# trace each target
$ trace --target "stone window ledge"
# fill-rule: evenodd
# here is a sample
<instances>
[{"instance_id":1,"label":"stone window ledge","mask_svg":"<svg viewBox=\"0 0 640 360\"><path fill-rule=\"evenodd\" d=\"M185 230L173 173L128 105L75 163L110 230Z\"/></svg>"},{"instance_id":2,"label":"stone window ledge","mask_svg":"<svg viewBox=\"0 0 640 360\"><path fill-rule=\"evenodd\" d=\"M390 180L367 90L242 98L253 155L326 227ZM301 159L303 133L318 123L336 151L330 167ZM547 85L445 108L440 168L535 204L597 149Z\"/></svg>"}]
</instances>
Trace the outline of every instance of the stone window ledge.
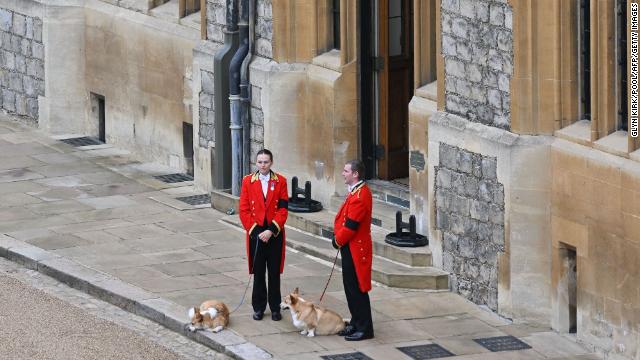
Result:
<instances>
[{"instance_id":1,"label":"stone window ledge","mask_svg":"<svg viewBox=\"0 0 640 360\"><path fill-rule=\"evenodd\" d=\"M615 155L629 158L628 147L628 132L621 130L619 130L600 139L594 142L593 144L593 148Z\"/></svg>"},{"instance_id":2,"label":"stone window ledge","mask_svg":"<svg viewBox=\"0 0 640 360\"><path fill-rule=\"evenodd\" d=\"M632 157L628 152L628 132L620 130L612 133L596 141L591 141L591 121L587 120L580 120L560 130L555 131L554 135L559 138L563 139L599 150L610 154L627 158L632 158L637 157L637 160L640 160L640 153Z\"/></svg>"},{"instance_id":3,"label":"stone window ledge","mask_svg":"<svg viewBox=\"0 0 640 360\"><path fill-rule=\"evenodd\" d=\"M433 82L425 85L415 90L415 96L416 96L427 99L432 101L437 102L437 81Z\"/></svg>"},{"instance_id":4,"label":"stone window ledge","mask_svg":"<svg viewBox=\"0 0 640 360\"><path fill-rule=\"evenodd\" d=\"M333 49L329 51L317 56L312 59L312 64L339 72L341 72L341 57L340 50L336 49Z\"/></svg>"},{"instance_id":5,"label":"stone window ledge","mask_svg":"<svg viewBox=\"0 0 640 360\"><path fill-rule=\"evenodd\" d=\"M639 149L629 154L629 158L632 160L636 161L640 161L640 149Z\"/></svg>"},{"instance_id":6,"label":"stone window ledge","mask_svg":"<svg viewBox=\"0 0 640 360\"><path fill-rule=\"evenodd\" d=\"M578 143L585 146L591 146L591 122L588 120L580 120L562 129L555 131L554 135L557 137L562 138L569 141Z\"/></svg>"}]
</instances>

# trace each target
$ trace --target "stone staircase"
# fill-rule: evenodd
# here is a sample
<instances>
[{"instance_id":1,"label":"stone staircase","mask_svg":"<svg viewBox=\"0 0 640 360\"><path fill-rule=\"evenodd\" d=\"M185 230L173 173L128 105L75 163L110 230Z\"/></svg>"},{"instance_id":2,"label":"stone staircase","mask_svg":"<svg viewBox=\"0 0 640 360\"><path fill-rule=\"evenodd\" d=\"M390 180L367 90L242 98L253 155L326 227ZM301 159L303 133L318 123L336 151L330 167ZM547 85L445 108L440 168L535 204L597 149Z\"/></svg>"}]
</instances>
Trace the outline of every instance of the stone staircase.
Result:
<instances>
[{"instance_id":1,"label":"stone staircase","mask_svg":"<svg viewBox=\"0 0 640 360\"><path fill-rule=\"evenodd\" d=\"M417 289L448 290L448 273L432 266L431 252L428 247L409 248L390 245L384 241L386 235L390 232L395 231L395 212L399 210L403 213L407 222L408 209L396 206L376 199L374 203L372 226L372 235L374 256L372 274L372 279L385 285L395 287ZM337 197L332 199L327 209L316 213L297 213L289 212L287 223L287 243L291 248L333 263L337 251L331 246L331 239L333 235L333 220L337 209L344 199ZM224 192L213 191L211 195L213 207L228 214L229 209L233 209L237 214L237 198ZM242 227L236 214L224 217L223 221L238 227Z\"/></svg>"},{"instance_id":2,"label":"stone staircase","mask_svg":"<svg viewBox=\"0 0 640 360\"><path fill-rule=\"evenodd\" d=\"M367 184L371 190L373 198L377 199L383 202L399 207L407 209L410 207L409 197L410 193L409 189L407 186L393 182L378 180L368 180Z\"/></svg>"}]
</instances>

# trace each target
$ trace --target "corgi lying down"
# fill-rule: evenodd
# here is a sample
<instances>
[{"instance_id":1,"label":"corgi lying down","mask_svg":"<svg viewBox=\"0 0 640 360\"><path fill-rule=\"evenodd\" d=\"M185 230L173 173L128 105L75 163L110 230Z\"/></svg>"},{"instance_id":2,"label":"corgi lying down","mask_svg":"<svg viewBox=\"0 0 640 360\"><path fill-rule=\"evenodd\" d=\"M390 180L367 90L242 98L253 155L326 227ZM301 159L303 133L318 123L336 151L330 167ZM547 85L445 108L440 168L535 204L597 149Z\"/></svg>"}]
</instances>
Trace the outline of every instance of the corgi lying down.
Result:
<instances>
[{"instance_id":1,"label":"corgi lying down","mask_svg":"<svg viewBox=\"0 0 640 360\"><path fill-rule=\"evenodd\" d=\"M290 294L285 296L284 300L280 305L281 309L288 309L290 310L294 326L302 330L300 333L309 337L317 335L332 335L336 334L345 328L345 322L341 316L335 312L306 301L300 297L298 287Z\"/></svg>"},{"instance_id":2,"label":"corgi lying down","mask_svg":"<svg viewBox=\"0 0 640 360\"><path fill-rule=\"evenodd\" d=\"M191 323L189 327L189 331L195 331L198 329L209 329L215 333L216 333L226 328L229 323L229 311L226 305L222 302L215 300L209 300L202 303L199 308L195 307L189 309L189 316Z\"/></svg>"}]
</instances>

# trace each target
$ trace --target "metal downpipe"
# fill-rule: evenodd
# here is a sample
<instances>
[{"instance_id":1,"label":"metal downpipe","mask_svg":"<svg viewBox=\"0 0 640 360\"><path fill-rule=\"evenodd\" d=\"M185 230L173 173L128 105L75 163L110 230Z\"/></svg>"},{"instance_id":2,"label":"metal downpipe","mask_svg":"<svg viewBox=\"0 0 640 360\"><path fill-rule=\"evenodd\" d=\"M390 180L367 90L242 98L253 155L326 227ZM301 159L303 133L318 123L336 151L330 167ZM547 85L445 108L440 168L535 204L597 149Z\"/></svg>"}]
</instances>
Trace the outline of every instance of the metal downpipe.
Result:
<instances>
[{"instance_id":1,"label":"metal downpipe","mask_svg":"<svg viewBox=\"0 0 640 360\"><path fill-rule=\"evenodd\" d=\"M249 80L249 68L254 52L255 26L255 18L256 0L248 0L249 4L249 34L249 50L243 61L241 69L241 82L240 86L242 99L242 121L244 129L243 130L243 173L246 174L251 171L251 165L252 161L251 156L251 118L250 114L251 102L251 86Z\"/></svg>"},{"instance_id":2,"label":"metal downpipe","mask_svg":"<svg viewBox=\"0 0 640 360\"><path fill-rule=\"evenodd\" d=\"M243 158L242 135L243 128L242 119L242 110L240 86L240 74L242 63L248 51L248 0L239 0L240 19L238 26L240 37L240 45L233 57L229 66L229 90L230 110L231 124L230 122L232 153L232 194L238 196L240 193L241 180L243 175Z\"/></svg>"},{"instance_id":3,"label":"metal downpipe","mask_svg":"<svg viewBox=\"0 0 640 360\"><path fill-rule=\"evenodd\" d=\"M231 188L231 165L232 161L230 124L229 85L229 79L228 72L230 62L238 47L238 8L237 4L238 0L226 0L226 24L223 30L224 38L224 45L214 54L214 102L215 120L214 124L215 130L214 136L215 144L212 155L211 171L212 175L213 187L219 189L227 189Z\"/></svg>"}]
</instances>

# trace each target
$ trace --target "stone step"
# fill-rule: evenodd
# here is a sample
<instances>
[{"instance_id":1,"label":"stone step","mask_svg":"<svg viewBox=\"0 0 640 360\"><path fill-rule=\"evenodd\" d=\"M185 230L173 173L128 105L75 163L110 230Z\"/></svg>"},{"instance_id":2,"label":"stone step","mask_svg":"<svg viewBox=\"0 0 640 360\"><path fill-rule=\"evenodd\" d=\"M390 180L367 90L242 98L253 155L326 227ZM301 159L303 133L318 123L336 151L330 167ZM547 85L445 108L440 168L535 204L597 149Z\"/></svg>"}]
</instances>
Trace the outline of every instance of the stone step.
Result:
<instances>
[{"instance_id":1,"label":"stone step","mask_svg":"<svg viewBox=\"0 0 640 360\"><path fill-rule=\"evenodd\" d=\"M399 247L388 244L384 241L387 234L392 231L378 226L372 225L371 231L372 235L374 254L395 262L414 267L427 267L432 265L431 250L427 247L419 247L415 248L405 247ZM331 239L333 235L333 221L336 213L328 210L323 210L315 213L299 213L289 212L287 223L288 226L301 231L322 237L327 239ZM238 198L225 192L215 191L211 192L212 207L220 211L230 214L232 212L237 213L237 204Z\"/></svg>"},{"instance_id":2,"label":"stone step","mask_svg":"<svg viewBox=\"0 0 640 360\"><path fill-rule=\"evenodd\" d=\"M410 206L410 192L409 187L398 183L381 180L368 180L367 183L371 190L373 197L382 201L408 209Z\"/></svg>"},{"instance_id":3,"label":"stone step","mask_svg":"<svg viewBox=\"0 0 640 360\"><path fill-rule=\"evenodd\" d=\"M436 268L430 267L413 267L391 261L375 254L373 261L372 268L372 280L376 281L385 285L393 287L417 289L442 290L448 290L448 273ZM333 263L338 251L333 248L329 239L300 231L290 226L286 226L287 238L287 245L296 250ZM232 215L224 218L221 220L238 227L242 227L238 216ZM340 267L340 257L338 254L337 266Z\"/></svg>"}]
</instances>

